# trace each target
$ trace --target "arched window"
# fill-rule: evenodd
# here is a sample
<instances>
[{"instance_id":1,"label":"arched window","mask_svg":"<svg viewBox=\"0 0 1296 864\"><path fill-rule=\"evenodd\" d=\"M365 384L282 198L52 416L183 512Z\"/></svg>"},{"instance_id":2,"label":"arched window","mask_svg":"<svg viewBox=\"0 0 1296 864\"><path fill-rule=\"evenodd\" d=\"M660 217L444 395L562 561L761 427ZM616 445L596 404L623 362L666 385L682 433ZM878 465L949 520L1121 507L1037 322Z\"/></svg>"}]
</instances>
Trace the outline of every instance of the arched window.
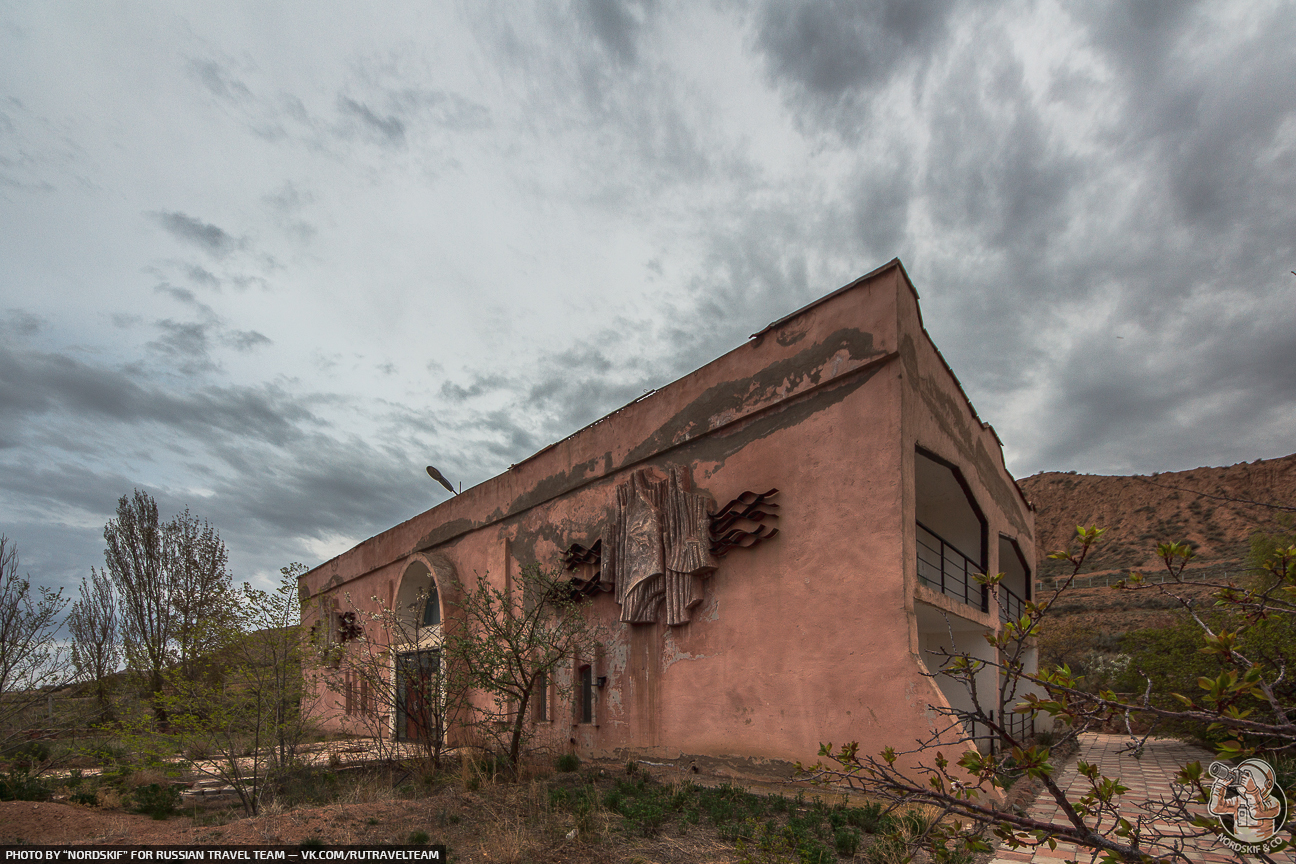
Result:
<instances>
[{"instance_id":1,"label":"arched window","mask_svg":"<svg viewBox=\"0 0 1296 864\"><path fill-rule=\"evenodd\" d=\"M441 613L437 588L435 582L429 581L427 599L423 610L422 623L423 626L435 626L441 624Z\"/></svg>"}]
</instances>

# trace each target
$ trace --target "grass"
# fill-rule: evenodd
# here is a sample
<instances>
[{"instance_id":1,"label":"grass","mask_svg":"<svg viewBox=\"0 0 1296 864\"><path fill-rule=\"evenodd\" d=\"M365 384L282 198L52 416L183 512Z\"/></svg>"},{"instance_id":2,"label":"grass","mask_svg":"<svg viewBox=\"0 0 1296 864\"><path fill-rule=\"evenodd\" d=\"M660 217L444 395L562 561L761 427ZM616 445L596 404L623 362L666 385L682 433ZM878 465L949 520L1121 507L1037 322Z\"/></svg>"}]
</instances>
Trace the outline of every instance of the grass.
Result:
<instances>
[{"instance_id":1,"label":"grass","mask_svg":"<svg viewBox=\"0 0 1296 864\"><path fill-rule=\"evenodd\" d=\"M662 783L632 762L624 772L582 764L575 756L525 764L516 781L495 760L481 756L448 762L438 771L423 763L359 767L329 766L301 767L282 776L262 797L262 812L272 816L322 807L395 803L412 799L426 801L426 818L394 820L369 816L391 810L348 811L371 839L394 843L450 843L457 857L487 855L494 861L570 860L575 861L672 861L712 860L829 864L843 859L866 860L873 864L901 864L927 823L915 812L889 813L876 802L854 806L811 795L758 794L735 785L706 786L694 782ZM243 818L242 809L225 798L187 805L178 813L172 765L125 765L108 741L91 742L108 770L96 775L77 771L57 781L58 789L18 772L0 778L0 792L48 800L50 795L82 806L148 814L160 819L175 815L192 816L194 826L215 827Z\"/></svg>"},{"instance_id":2,"label":"grass","mask_svg":"<svg viewBox=\"0 0 1296 864\"><path fill-rule=\"evenodd\" d=\"M920 811L906 811L898 816L888 815L881 804L869 803L859 806L828 803L821 798L807 799L802 793L792 799L776 794L760 795L733 785L707 787L688 782L666 786L638 773L612 783L600 792L597 783L588 777L575 785L556 785L548 789L548 802L554 810L569 814L578 825L601 807L620 818L613 827L627 837L651 838L668 831L680 833L696 828L713 831L720 840L734 845L742 861L795 861L825 864L841 857L854 857L865 844L865 835L884 835L899 849L924 834L931 820ZM889 864L894 855L888 854L878 864Z\"/></svg>"}]
</instances>

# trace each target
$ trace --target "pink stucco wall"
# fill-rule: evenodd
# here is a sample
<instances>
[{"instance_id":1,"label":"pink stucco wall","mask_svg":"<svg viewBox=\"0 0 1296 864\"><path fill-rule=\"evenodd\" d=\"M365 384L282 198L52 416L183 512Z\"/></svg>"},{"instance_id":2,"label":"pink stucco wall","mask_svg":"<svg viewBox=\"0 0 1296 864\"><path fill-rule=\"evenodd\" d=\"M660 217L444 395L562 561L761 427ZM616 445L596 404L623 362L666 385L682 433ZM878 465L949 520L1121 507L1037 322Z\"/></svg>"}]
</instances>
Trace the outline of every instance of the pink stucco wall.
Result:
<instances>
[{"instance_id":1,"label":"pink stucco wall","mask_svg":"<svg viewBox=\"0 0 1296 864\"><path fill-rule=\"evenodd\" d=\"M917 584L914 556L913 452L918 445L959 466L989 521L991 538L1005 532L1033 559L1033 516L1006 470L994 431L981 423L921 326L916 296L899 262L893 262L782 322L708 365L556 444L500 475L324 563L301 578L302 590L311 597L348 595L359 605L375 594L390 603L411 560L431 560L465 580L482 573L501 583L531 560L552 567L571 542L589 546L605 532L616 489L635 470L687 466L697 489L723 502L746 490L779 489L780 534L750 549L732 551L705 584L704 600L686 626L621 624L613 594L598 593L588 607L609 633L595 674L609 677L598 693L595 724L576 724L571 705L555 705L546 734L590 756L698 757L740 771L815 759L820 742L904 743L929 734L941 693L922 673L914 603L935 604L994 628L996 617L956 607ZM335 697L323 691L315 710L325 722L339 723Z\"/></svg>"}]
</instances>

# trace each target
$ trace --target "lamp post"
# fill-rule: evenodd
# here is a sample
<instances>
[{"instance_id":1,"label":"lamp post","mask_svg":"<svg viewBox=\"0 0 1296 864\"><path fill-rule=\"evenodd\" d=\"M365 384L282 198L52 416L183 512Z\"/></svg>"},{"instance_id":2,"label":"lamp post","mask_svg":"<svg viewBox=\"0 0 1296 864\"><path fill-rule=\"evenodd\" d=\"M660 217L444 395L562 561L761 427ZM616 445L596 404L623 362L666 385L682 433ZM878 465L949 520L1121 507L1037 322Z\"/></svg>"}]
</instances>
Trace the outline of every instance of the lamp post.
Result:
<instances>
[{"instance_id":1,"label":"lamp post","mask_svg":"<svg viewBox=\"0 0 1296 864\"><path fill-rule=\"evenodd\" d=\"M429 465L425 468L429 476L455 495L459 494L452 485L437 468Z\"/></svg>"}]
</instances>

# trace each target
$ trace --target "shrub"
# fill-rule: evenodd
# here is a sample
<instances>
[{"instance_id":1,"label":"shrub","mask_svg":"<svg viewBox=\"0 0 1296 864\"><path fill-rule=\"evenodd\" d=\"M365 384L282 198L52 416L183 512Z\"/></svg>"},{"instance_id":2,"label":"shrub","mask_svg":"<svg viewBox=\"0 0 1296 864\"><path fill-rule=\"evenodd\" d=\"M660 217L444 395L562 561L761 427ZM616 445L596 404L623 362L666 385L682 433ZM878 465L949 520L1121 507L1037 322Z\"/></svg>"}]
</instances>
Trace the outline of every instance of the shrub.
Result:
<instances>
[{"instance_id":1,"label":"shrub","mask_svg":"<svg viewBox=\"0 0 1296 864\"><path fill-rule=\"evenodd\" d=\"M173 815L180 803L180 792L176 787L169 784L157 783L151 783L137 788L134 793L135 808L136 812L150 815L153 819L161 821L166 819Z\"/></svg>"},{"instance_id":2,"label":"shrub","mask_svg":"<svg viewBox=\"0 0 1296 864\"><path fill-rule=\"evenodd\" d=\"M847 815L848 824L858 828L864 832L872 834L884 833L892 829L892 821L886 812L886 808L882 804L875 802L870 802L859 808L849 808Z\"/></svg>"},{"instance_id":3,"label":"shrub","mask_svg":"<svg viewBox=\"0 0 1296 864\"><path fill-rule=\"evenodd\" d=\"M35 769L49 760L51 755L51 748L47 743L40 741L32 741L21 745L10 752L9 761L16 766L24 767L30 769Z\"/></svg>"},{"instance_id":4,"label":"shrub","mask_svg":"<svg viewBox=\"0 0 1296 864\"><path fill-rule=\"evenodd\" d=\"M426 845L431 837L424 831L420 830L411 833L407 839L407 845Z\"/></svg>"},{"instance_id":5,"label":"shrub","mask_svg":"<svg viewBox=\"0 0 1296 864\"><path fill-rule=\"evenodd\" d=\"M837 829L834 834L834 845L837 852L840 856L847 857L853 856L859 847L860 835L857 830L844 826Z\"/></svg>"},{"instance_id":6,"label":"shrub","mask_svg":"<svg viewBox=\"0 0 1296 864\"><path fill-rule=\"evenodd\" d=\"M46 801L50 799L52 791L47 782L38 776L34 776L25 768L13 768L5 775L0 775L0 801Z\"/></svg>"},{"instance_id":7,"label":"shrub","mask_svg":"<svg viewBox=\"0 0 1296 864\"><path fill-rule=\"evenodd\" d=\"M559 756L556 761L555 766L557 771L565 773L571 773L579 770L581 763L579 757L572 753L566 753Z\"/></svg>"}]
</instances>

